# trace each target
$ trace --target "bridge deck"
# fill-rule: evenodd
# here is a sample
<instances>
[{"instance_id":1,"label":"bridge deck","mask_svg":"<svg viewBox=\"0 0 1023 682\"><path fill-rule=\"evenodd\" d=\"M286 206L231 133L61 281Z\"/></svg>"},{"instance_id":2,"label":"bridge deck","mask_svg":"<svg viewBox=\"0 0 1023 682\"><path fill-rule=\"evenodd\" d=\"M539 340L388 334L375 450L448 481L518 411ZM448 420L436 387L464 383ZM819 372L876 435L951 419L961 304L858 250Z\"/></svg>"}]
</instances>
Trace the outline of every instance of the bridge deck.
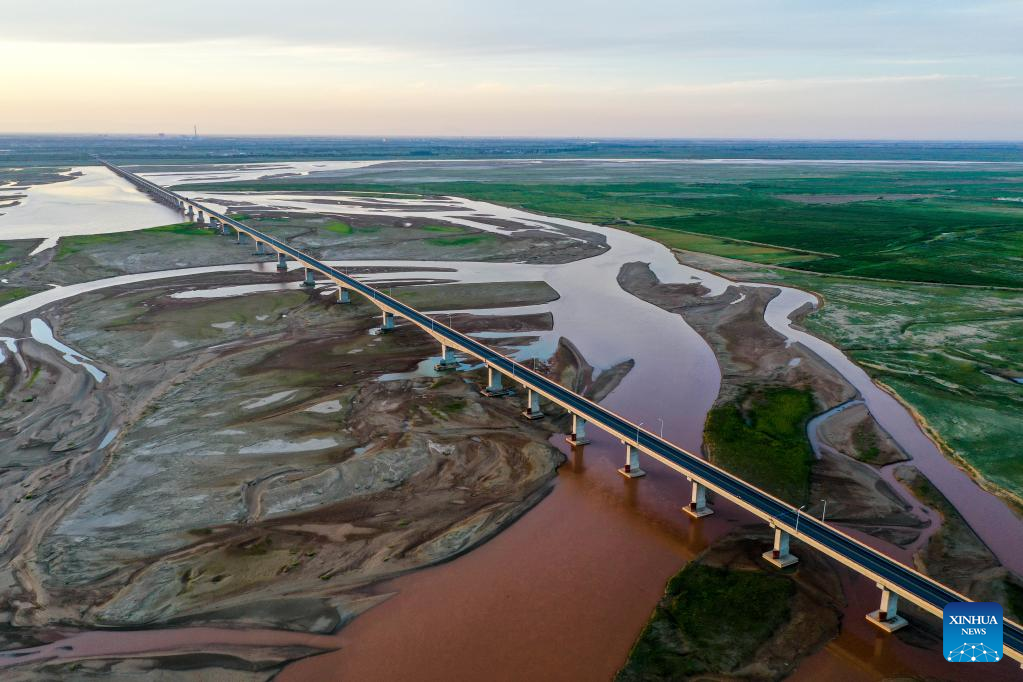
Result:
<instances>
[{"instance_id":1,"label":"bridge deck","mask_svg":"<svg viewBox=\"0 0 1023 682\"><path fill-rule=\"evenodd\" d=\"M941 619L944 606L950 602L971 600L938 582L866 545L826 523L806 515L798 515L799 532L796 534L797 511L794 507L562 386L469 337L273 237L111 164L102 162L115 173L167 201L194 206L240 233L244 233L301 264L326 276L339 285L360 293L382 309L403 317L447 345L474 357L571 412L576 414L673 469L698 482L804 543L822 552ZM1004 626L1004 654L1023 664L1023 627L1006 619Z\"/></svg>"}]
</instances>

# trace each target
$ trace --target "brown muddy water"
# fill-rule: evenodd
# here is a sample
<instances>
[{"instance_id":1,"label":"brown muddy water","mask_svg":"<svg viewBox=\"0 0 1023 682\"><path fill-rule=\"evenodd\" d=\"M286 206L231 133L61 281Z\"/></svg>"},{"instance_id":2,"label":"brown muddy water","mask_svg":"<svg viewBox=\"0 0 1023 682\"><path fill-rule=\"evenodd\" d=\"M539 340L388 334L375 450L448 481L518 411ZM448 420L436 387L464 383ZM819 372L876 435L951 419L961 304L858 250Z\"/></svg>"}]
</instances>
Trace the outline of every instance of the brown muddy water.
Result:
<instances>
[{"instance_id":1,"label":"brown muddy water","mask_svg":"<svg viewBox=\"0 0 1023 682\"><path fill-rule=\"evenodd\" d=\"M623 663L629 649L660 596L668 578L715 539L753 517L719 500L713 516L694 521L680 511L690 494L683 477L645 458L646 478L628 481L617 473L625 454L619 442L593 429L584 452L569 452L550 496L491 541L454 560L377 586L376 591L395 595L354 620L330 640L339 650L293 663L280 674L279 680L609 679ZM516 269L521 279L548 281L563 297L550 305L558 333L573 340L590 363L603 368L632 356L637 366L603 404L657 433L663 425L665 437L697 452L705 416L718 391L718 367L708 346L680 318L625 294L614 280L623 262L650 261L663 281L701 281L713 291L731 284L713 275L678 265L667 248L612 229L543 217L545 228L561 224L604 233L612 249L600 256L559 266L441 263L446 267L484 271ZM926 675L942 679L969 679L970 666L951 667L932 651L910 646L897 637L883 635L864 620L864 613L877 608L878 590L870 583L842 570L850 602L840 636L805 661L792 680L875 680L893 676ZM843 364L844 355L787 329L787 335L812 347L862 390L872 412L914 456L914 465L940 469L935 483L969 519L977 508L1001 518L997 501L941 456L902 406ZM477 202L453 200L464 223L468 209L512 220L536 220L542 217ZM768 311L769 323L781 332L804 292L787 291ZM1005 661L984 667L991 680L1018 679L1018 668ZM1004 562L1018 563L1023 547L1004 540L991 543ZM91 653L109 652L109 641ZM96 633L120 638L124 633Z\"/></svg>"},{"instance_id":2,"label":"brown muddy water","mask_svg":"<svg viewBox=\"0 0 1023 682\"><path fill-rule=\"evenodd\" d=\"M680 511L689 494L683 479L664 467L650 462L645 479L626 480L617 473L621 453L618 441L599 435L593 444L569 453L553 492L525 516L488 543L444 565L419 571L378 586L378 593L395 595L354 620L337 635L339 650L292 663L276 678L282 682L306 682L329 680L607 680L618 670L662 593L667 579L718 537L753 518L732 505L716 502L715 515L694 521ZM927 675L938 679L976 680L965 665L951 670L935 651L915 648L877 630L863 616L877 607L878 591L871 583L842 570L849 607L845 610L841 635L806 660L790 679L820 682L827 680L879 680L890 677ZM1019 679L1013 662L1003 661L984 673L992 680ZM715 614L706 614L711 626Z\"/></svg>"}]
</instances>

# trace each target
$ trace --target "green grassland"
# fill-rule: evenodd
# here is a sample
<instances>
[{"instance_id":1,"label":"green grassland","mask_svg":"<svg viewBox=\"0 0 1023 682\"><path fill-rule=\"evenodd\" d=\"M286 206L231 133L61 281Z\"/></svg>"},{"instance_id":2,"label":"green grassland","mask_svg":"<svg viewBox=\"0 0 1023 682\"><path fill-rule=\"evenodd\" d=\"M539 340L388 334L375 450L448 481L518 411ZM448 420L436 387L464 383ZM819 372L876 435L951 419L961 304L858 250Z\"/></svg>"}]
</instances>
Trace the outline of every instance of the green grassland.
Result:
<instances>
[{"instance_id":1,"label":"green grassland","mask_svg":"<svg viewBox=\"0 0 1023 682\"><path fill-rule=\"evenodd\" d=\"M795 591L793 583L784 577L755 571L733 570L694 563L687 566L669 581L664 595L630 653L626 664L616 677L617 682L631 682L641 680L681 680L697 676L727 673L748 660L755 652L789 617L789 602ZM714 626L708 627L710 613Z\"/></svg>"},{"instance_id":2,"label":"green grassland","mask_svg":"<svg viewBox=\"0 0 1023 682\"><path fill-rule=\"evenodd\" d=\"M759 486L774 495L797 506L806 501L813 457L805 431L805 424L816 411L813 396L809 391L778 387L753 391L737 402L718 406L710 411L705 425L704 442L710 459L723 468L747 480L756 481Z\"/></svg>"},{"instance_id":3,"label":"green grassland","mask_svg":"<svg viewBox=\"0 0 1023 682\"><path fill-rule=\"evenodd\" d=\"M813 283L825 298L825 306L805 321L807 329L841 347L874 378L890 388L923 417L941 442L982 477L1023 501L1023 461L1015 447L1023 440L1023 385L1011 380L1023 374L1023 292L975 291L943 287L929 287L826 280Z\"/></svg>"},{"instance_id":4,"label":"green grassland","mask_svg":"<svg viewBox=\"0 0 1023 682\"><path fill-rule=\"evenodd\" d=\"M37 292L34 290L24 287L4 287L0 289L0 305L4 305Z\"/></svg>"},{"instance_id":5,"label":"green grassland","mask_svg":"<svg viewBox=\"0 0 1023 682\"><path fill-rule=\"evenodd\" d=\"M1023 501L1023 458L1018 455L1018 444L1023 441L1023 385L1012 380L1023 376L1023 292L873 281L842 277L825 277L796 271L713 258L682 255L684 261L740 280L772 282L814 291L822 297L824 305L801 322L807 330L841 348L876 380L887 386L920 415L945 448L987 482L1019 501Z\"/></svg>"},{"instance_id":6,"label":"green grassland","mask_svg":"<svg viewBox=\"0 0 1023 682\"><path fill-rule=\"evenodd\" d=\"M566 183L555 177L546 182L536 182L524 171L521 182L487 182L485 173L476 181L418 183L413 180L389 185L312 182L297 180L225 183L202 188L290 191L326 191L356 188L463 196L630 230L673 246L816 272L910 281L1023 288L1023 203L1003 199L1023 197L1023 171L961 166L915 168L870 166L863 169L819 166L764 169L736 167L712 168L685 181L667 181L650 170L651 179L639 177L633 182Z\"/></svg>"},{"instance_id":7,"label":"green grassland","mask_svg":"<svg viewBox=\"0 0 1023 682\"><path fill-rule=\"evenodd\" d=\"M112 244L127 240L134 240L147 235L172 235L178 237L209 236L215 234L210 230L199 226L193 223L180 223L140 230L114 233L81 235L63 237L59 239L55 260L62 260L98 244Z\"/></svg>"},{"instance_id":8,"label":"green grassland","mask_svg":"<svg viewBox=\"0 0 1023 682\"><path fill-rule=\"evenodd\" d=\"M352 233L352 226L346 223L338 221L333 221L321 226L322 229L338 234L347 235Z\"/></svg>"}]
</instances>

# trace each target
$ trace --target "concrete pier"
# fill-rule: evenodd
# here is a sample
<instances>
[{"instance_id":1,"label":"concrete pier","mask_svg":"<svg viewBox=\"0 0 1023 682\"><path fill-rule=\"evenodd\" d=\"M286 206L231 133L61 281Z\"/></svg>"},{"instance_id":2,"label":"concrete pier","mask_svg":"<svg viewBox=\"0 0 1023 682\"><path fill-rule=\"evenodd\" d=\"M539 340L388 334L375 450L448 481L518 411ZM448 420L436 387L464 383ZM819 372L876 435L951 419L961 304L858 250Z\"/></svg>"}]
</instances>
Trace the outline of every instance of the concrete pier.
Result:
<instances>
[{"instance_id":1,"label":"concrete pier","mask_svg":"<svg viewBox=\"0 0 1023 682\"><path fill-rule=\"evenodd\" d=\"M221 234L224 236L229 236L231 232L229 224L225 222L222 222L221 227Z\"/></svg>"},{"instance_id":2,"label":"concrete pier","mask_svg":"<svg viewBox=\"0 0 1023 682\"><path fill-rule=\"evenodd\" d=\"M282 271L287 271L287 263L285 254L281 252L278 252L277 257L277 270Z\"/></svg>"},{"instance_id":3,"label":"concrete pier","mask_svg":"<svg viewBox=\"0 0 1023 682\"><path fill-rule=\"evenodd\" d=\"M394 314L389 311L383 311L382 316L382 324L380 330L383 333L391 332L395 329L394 320Z\"/></svg>"},{"instance_id":4,"label":"concrete pier","mask_svg":"<svg viewBox=\"0 0 1023 682\"><path fill-rule=\"evenodd\" d=\"M789 553L790 535L779 528L775 528L775 534L774 547L771 551L765 552L762 557L780 569L798 562L798 558Z\"/></svg>"},{"instance_id":5,"label":"concrete pier","mask_svg":"<svg viewBox=\"0 0 1023 682\"><path fill-rule=\"evenodd\" d=\"M247 242L248 236L246 233L239 230L236 237L236 242L239 244L243 244Z\"/></svg>"},{"instance_id":6,"label":"concrete pier","mask_svg":"<svg viewBox=\"0 0 1023 682\"><path fill-rule=\"evenodd\" d=\"M503 387L502 381L503 377L501 373L492 367L488 367L488 384L481 392L482 395L489 397L496 397L509 395L514 392L512 389Z\"/></svg>"},{"instance_id":7,"label":"concrete pier","mask_svg":"<svg viewBox=\"0 0 1023 682\"><path fill-rule=\"evenodd\" d=\"M527 388L527 408L521 413L524 417L530 420L536 420L544 418L544 413L540 410L539 399L539 395L536 391Z\"/></svg>"},{"instance_id":8,"label":"concrete pier","mask_svg":"<svg viewBox=\"0 0 1023 682\"><path fill-rule=\"evenodd\" d=\"M194 221L201 225L205 223L205 215L203 211L199 210L197 214L196 221Z\"/></svg>"},{"instance_id":9,"label":"concrete pier","mask_svg":"<svg viewBox=\"0 0 1023 682\"><path fill-rule=\"evenodd\" d=\"M310 288L315 287L314 272L311 268L305 268L305 277L301 285L303 287L308 287Z\"/></svg>"},{"instance_id":10,"label":"concrete pier","mask_svg":"<svg viewBox=\"0 0 1023 682\"><path fill-rule=\"evenodd\" d=\"M588 444L592 442L587 438L585 429L586 425L586 420L576 414L572 415L573 421L572 432L566 437L566 441L573 446L580 446Z\"/></svg>"},{"instance_id":11,"label":"concrete pier","mask_svg":"<svg viewBox=\"0 0 1023 682\"><path fill-rule=\"evenodd\" d=\"M263 256L267 254L264 248L264 242L260 241L257 241L257 251L252 255Z\"/></svg>"},{"instance_id":12,"label":"concrete pier","mask_svg":"<svg viewBox=\"0 0 1023 682\"><path fill-rule=\"evenodd\" d=\"M342 304L347 304L351 303L350 293L348 289L344 287L338 287L337 303Z\"/></svg>"},{"instance_id":13,"label":"concrete pier","mask_svg":"<svg viewBox=\"0 0 1023 682\"><path fill-rule=\"evenodd\" d=\"M625 465L617 471L627 478L638 478L646 475L646 471L642 470L639 464L638 450L630 444L626 444L626 458Z\"/></svg>"},{"instance_id":14,"label":"concrete pier","mask_svg":"<svg viewBox=\"0 0 1023 682\"><path fill-rule=\"evenodd\" d=\"M878 583L877 586L881 591L881 600L879 609L866 615L866 619L884 631L890 633L900 629L908 625L908 621L897 614L898 604L898 595L888 589L882 584Z\"/></svg>"},{"instance_id":15,"label":"concrete pier","mask_svg":"<svg viewBox=\"0 0 1023 682\"><path fill-rule=\"evenodd\" d=\"M695 480L690 479L692 482L692 496L690 504L684 511L695 518L699 518L713 514L713 510L708 506L706 501L707 487Z\"/></svg>"},{"instance_id":16,"label":"concrete pier","mask_svg":"<svg viewBox=\"0 0 1023 682\"><path fill-rule=\"evenodd\" d=\"M457 369L458 363L455 357L453 349L441 343L441 359L435 366L436 371L445 371Z\"/></svg>"}]
</instances>

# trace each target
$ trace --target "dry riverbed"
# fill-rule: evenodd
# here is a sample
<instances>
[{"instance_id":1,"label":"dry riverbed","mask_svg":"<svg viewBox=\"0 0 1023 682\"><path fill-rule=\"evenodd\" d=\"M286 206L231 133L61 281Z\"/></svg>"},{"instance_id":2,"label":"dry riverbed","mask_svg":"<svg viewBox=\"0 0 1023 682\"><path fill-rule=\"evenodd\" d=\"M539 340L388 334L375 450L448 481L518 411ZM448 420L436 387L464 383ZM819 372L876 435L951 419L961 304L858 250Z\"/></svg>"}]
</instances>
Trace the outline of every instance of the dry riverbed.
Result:
<instances>
[{"instance_id":1,"label":"dry riverbed","mask_svg":"<svg viewBox=\"0 0 1023 682\"><path fill-rule=\"evenodd\" d=\"M0 642L5 650L47 643L80 630L213 627L328 634L381 599L366 588L383 579L451 558L490 538L547 493L562 455L547 443L555 422L527 423L520 419L518 400L484 399L478 393L479 372L381 381L382 375L408 372L438 350L427 336L402 324L393 335L376 334L377 310L364 302L340 306L318 292L283 290L230 298L171 298L175 291L273 279L276 275L221 273L94 292L49 306L35 315L52 327L54 335L106 374L101 382L49 346L28 339L31 314L4 324L0 335L17 339L17 359L1 363L0 460ZM219 679L266 679L286 660L307 655L321 645L253 637L252 641L161 655L143 649L115 656L104 646L69 640L67 647L41 650L13 669L19 676L76 674L85 679L139 671L205 670ZM551 328L549 315L489 317L456 313L453 323L461 329L516 331L509 343L527 342L531 331ZM582 388L592 395L605 395L629 369L627 365L587 383L593 370L564 343L550 371L584 377ZM504 288L443 285L429 291L449 308L507 306ZM514 293L519 304L535 304L553 298L542 283L520 283ZM0 667L20 663L0 654Z\"/></svg>"}]
</instances>

